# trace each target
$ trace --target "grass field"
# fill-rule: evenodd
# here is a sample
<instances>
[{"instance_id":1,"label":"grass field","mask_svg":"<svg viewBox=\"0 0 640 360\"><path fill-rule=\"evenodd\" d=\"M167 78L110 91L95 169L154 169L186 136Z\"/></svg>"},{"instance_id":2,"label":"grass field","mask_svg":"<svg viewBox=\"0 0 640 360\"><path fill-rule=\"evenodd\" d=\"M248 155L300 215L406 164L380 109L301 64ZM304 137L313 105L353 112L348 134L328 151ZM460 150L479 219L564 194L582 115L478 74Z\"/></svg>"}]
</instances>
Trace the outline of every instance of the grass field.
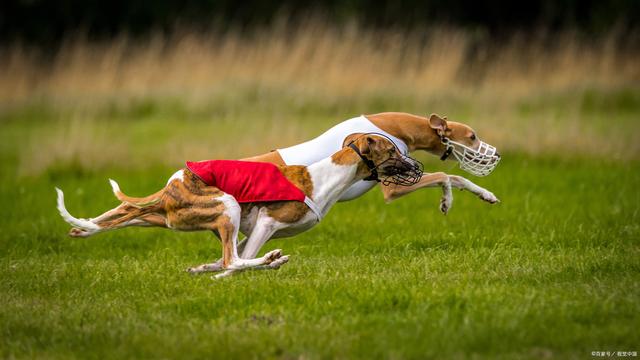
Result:
<instances>
[{"instance_id":1,"label":"grass field","mask_svg":"<svg viewBox=\"0 0 640 360\"><path fill-rule=\"evenodd\" d=\"M188 36L174 43L150 42L147 47L121 41L95 47L73 44L46 67L18 48L0 54L0 127L0 356L4 358L366 358L589 358L592 351L640 351L640 293L640 109L639 68L633 57L604 40L588 45L565 35L535 67L520 62L522 46L514 40L465 72L470 38L460 33L436 33L427 46L411 56L366 57L393 48L394 34L385 34L379 49L373 42L377 34L343 34L307 31L293 37L293 46L272 33L251 40L229 37L222 44ZM77 217L90 217L117 205L106 178L116 178L125 192L138 197L159 189L184 160L243 157L305 140L349 116L379 111L436 112L471 124L484 139L500 148L504 160L490 177L472 180L494 192L503 203L488 206L468 193L454 192L454 206L446 218L438 210L440 190L428 188L385 206L378 190L352 202L338 204L320 225L299 237L270 241L266 249L282 248L292 259L278 271L247 272L221 281L185 273L185 268L219 258L220 243L208 233L178 233L156 229L127 229L84 239L67 238L68 227L56 212L54 185L65 190L67 207ZM453 165L419 153L427 170L464 174ZM423 40L409 37L401 47L405 53ZM428 51L447 45L442 59ZM531 53L547 48L534 43ZM405 68L401 59L416 62Z\"/></svg>"},{"instance_id":2,"label":"grass field","mask_svg":"<svg viewBox=\"0 0 640 360\"><path fill-rule=\"evenodd\" d=\"M67 191L67 208L78 216L91 216L116 205L105 179L116 177L128 193L144 195L160 187L174 168L84 170L78 165L52 169L38 177L15 178L9 165L3 168L1 222L0 347L3 357L182 358L210 357L343 358L410 358L497 355L537 358L549 355L587 357L591 351L636 350L640 339L637 330L640 312L639 261L640 163L532 156L508 154L494 175L477 182L495 192L503 202L493 207L465 193L457 192L451 213L444 218L437 210L439 190L426 190L385 206L375 191L356 201L337 205L320 226L296 238L272 241L267 248L282 248L293 257L280 271L247 273L217 282L206 276L188 276L184 268L218 258L221 246L207 233L176 233L164 230L129 229L85 239L66 238L67 227L54 210L54 184Z\"/></svg>"}]
</instances>

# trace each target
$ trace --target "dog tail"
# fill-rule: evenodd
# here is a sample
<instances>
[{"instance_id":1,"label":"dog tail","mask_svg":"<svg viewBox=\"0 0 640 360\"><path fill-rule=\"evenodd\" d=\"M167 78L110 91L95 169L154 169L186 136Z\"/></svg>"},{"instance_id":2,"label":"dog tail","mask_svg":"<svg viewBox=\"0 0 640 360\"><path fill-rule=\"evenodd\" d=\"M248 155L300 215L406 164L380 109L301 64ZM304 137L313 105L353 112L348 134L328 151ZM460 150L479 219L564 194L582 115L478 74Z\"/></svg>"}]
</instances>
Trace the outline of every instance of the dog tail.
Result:
<instances>
[{"instance_id":1,"label":"dog tail","mask_svg":"<svg viewBox=\"0 0 640 360\"><path fill-rule=\"evenodd\" d=\"M64 194L60 189L56 187L57 197L57 208L60 214L67 223L74 227L88 232L87 236L100 232L115 228L119 225L154 212L156 208L150 205L146 207L137 207L126 203L126 206L130 206L126 214L118 216L117 218L98 222L97 219L87 219L77 218L71 215L66 208L64 202Z\"/></svg>"},{"instance_id":2,"label":"dog tail","mask_svg":"<svg viewBox=\"0 0 640 360\"><path fill-rule=\"evenodd\" d=\"M119 186L117 182L111 179L109 179L113 192L117 199L127 204L137 208L146 208L157 204L161 201L164 190L160 190L154 194L141 198L131 197L126 195L121 191Z\"/></svg>"},{"instance_id":3,"label":"dog tail","mask_svg":"<svg viewBox=\"0 0 640 360\"><path fill-rule=\"evenodd\" d=\"M86 219L81 219L73 217L67 210L64 203L64 194L60 189L56 187L57 197L57 208L60 214L66 222L75 227L82 229L86 231L94 232L102 230L100 226Z\"/></svg>"}]
</instances>

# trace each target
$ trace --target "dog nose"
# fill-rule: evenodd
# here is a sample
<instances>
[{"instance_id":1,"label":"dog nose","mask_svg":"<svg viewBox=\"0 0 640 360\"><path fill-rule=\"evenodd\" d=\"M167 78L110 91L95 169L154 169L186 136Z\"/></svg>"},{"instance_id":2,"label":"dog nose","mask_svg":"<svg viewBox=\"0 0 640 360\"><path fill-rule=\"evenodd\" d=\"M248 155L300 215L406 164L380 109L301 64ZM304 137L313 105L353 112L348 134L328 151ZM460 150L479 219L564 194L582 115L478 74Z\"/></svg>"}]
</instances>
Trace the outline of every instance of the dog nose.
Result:
<instances>
[{"instance_id":1,"label":"dog nose","mask_svg":"<svg viewBox=\"0 0 640 360\"><path fill-rule=\"evenodd\" d=\"M501 158L501 155L497 150L495 154L498 158Z\"/></svg>"}]
</instances>

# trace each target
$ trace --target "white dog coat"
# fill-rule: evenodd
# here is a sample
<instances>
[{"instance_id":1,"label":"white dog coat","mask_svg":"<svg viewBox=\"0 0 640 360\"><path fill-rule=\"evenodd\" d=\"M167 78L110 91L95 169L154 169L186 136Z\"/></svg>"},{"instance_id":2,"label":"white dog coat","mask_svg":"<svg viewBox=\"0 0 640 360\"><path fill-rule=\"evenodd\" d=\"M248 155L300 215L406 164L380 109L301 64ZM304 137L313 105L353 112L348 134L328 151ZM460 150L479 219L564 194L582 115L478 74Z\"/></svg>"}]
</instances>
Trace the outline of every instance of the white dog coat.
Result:
<instances>
[{"instance_id":1,"label":"white dog coat","mask_svg":"<svg viewBox=\"0 0 640 360\"><path fill-rule=\"evenodd\" d=\"M369 120L365 116L361 116L350 119L336 125L317 137L309 141L289 147L277 150L284 161L286 165L301 165L308 166L322 159L329 157L338 151L343 148L345 138L350 134L359 133L378 133L386 136L392 140L401 153L408 154L408 147L402 140L389 134L376 126ZM377 181L363 181L358 182L349 188L341 197L340 201L346 201L361 196L375 185Z\"/></svg>"}]
</instances>

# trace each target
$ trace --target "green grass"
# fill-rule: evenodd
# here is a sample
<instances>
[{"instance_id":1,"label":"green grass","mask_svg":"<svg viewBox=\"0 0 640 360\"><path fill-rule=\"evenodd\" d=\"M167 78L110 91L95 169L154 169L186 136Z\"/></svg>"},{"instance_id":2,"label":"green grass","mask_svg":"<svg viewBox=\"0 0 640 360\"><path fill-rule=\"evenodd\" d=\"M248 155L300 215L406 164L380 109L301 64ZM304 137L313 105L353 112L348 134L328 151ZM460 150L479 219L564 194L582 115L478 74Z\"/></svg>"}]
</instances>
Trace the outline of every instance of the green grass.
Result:
<instances>
[{"instance_id":1,"label":"green grass","mask_svg":"<svg viewBox=\"0 0 640 360\"><path fill-rule=\"evenodd\" d=\"M477 181L499 195L503 203L491 207L467 193L455 192L454 207L446 218L437 211L439 190L425 190L385 206L377 190L356 201L338 204L320 225L299 237L269 242L267 249L282 248L292 261L278 271L248 272L223 280L185 274L185 268L218 258L221 245L208 233L179 233L158 229L126 229L82 240L66 237L67 227L55 210L53 185L66 189L68 209L77 216L91 216L116 205L105 178L116 177L128 194L143 195L159 188L174 170L162 167L140 171L82 171L64 167L50 170L42 176L16 179L5 166L2 176L0 222L0 353L2 357L101 358L405 358L489 356L538 358L550 355L586 358L594 351L638 350L640 314L639 257L640 163L527 157L510 153L492 176Z\"/></svg>"},{"instance_id":2,"label":"green grass","mask_svg":"<svg viewBox=\"0 0 640 360\"><path fill-rule=\"evenodd\" d=\"M265 94L243 97L233 93L199 107L168 99L131 100L131 104L93 105L42 103L0 109L0 358L364 358L459 358L478 357L529 358L558 357L589 358L592 351L638 351L640 314L640 167L637 151L638 88L627 90L526 96L517 103L502 104L502 99L428 98L419 103L388 96L289 102L288 97ZM158 190L185 159L245 156L310 137L347 115L395 109L419 112L428 110L471 121L505 156L492 176L471 179L494 192L503 202L493 207L464 192L454 192L454 206L446 218L438 210L440 189L426 189L385 206L377 189L355 201L338 204L318 227L295 238L274 240L263 251L281 247L292 260L278 271L247 272L221 281L187 274L183 269L219 258L220 242L208 233L179 233L158 229L126 229L85 239L67 238L68 227L56 213L54 185L65 190L67 207L77 217L93 216L117 205L106 178L117 179L126 193L139 196ZM427 169L462 174L457 168L422 154ZM618 144L608 150L602 144Z\"/></svg>"}]
</instances>

